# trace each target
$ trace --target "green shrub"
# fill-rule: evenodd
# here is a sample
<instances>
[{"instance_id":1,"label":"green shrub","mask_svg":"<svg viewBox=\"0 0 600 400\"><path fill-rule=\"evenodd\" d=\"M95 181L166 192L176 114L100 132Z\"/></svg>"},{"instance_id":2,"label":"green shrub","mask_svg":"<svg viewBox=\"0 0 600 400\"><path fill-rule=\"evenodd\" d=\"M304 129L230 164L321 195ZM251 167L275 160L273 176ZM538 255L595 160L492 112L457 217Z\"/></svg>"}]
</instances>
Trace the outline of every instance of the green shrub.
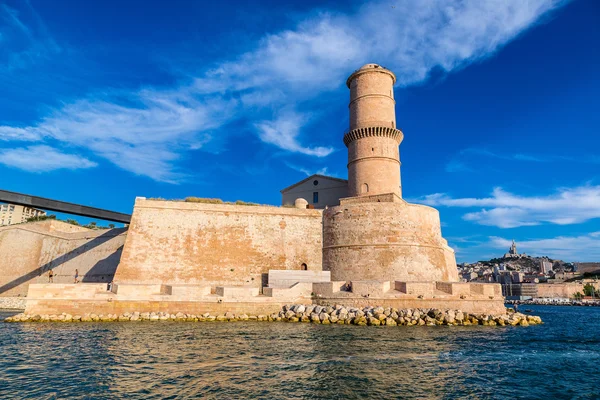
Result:
<instances>
[{"instance_id":1,"label":"green shrub","mask_svg":"<svg viewBox=\"0 0 600 400\"><path fill-rule=\"evenodd\" d=\"M215 198L207 198L191 197L187 197L183 200L186 202L200 203L211 204L224 204L223 200Z\"/></svg>"},{"instance_id":2,"label":"green shrub","mask_svg":"<svg viewBox=\"0 0 600 400\"><path fill-rule=\"evenodd\" d=\"M42 215L40 216L32 217L27 219L26 222L33 222L49 220L49 219L56 220L56 215Z\"/></svg>"}]
</instances>

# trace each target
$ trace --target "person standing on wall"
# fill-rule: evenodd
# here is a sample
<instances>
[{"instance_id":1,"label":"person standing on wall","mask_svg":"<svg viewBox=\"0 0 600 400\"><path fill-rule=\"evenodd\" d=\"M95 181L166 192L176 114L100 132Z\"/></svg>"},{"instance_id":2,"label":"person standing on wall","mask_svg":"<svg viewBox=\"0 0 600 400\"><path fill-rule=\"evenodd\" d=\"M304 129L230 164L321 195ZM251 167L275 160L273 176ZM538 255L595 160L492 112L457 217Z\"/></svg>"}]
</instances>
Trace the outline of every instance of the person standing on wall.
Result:
<instances>
[{"instance_id":1,"label":"person standing on wall","mask_svg":"<svg viewBox=\"0 0 600 400\"><path fill-rule=\"evenodd\" d=\"M79 283L78 277L79 277L78 269L76 269L75 272L74 279L74 283L76 283L74 284Z\"/></svg>"},{"instance_id":2,"label":"person standing on wall","mask_svg":"<svg viewBox=\"0 0 600 400\"><path fill-rule=\"evenodd\" d=\"M53 278L54 274L52 269L51 268L48 272L48 283L53 283Z\"/></svg>"}]
</instances>

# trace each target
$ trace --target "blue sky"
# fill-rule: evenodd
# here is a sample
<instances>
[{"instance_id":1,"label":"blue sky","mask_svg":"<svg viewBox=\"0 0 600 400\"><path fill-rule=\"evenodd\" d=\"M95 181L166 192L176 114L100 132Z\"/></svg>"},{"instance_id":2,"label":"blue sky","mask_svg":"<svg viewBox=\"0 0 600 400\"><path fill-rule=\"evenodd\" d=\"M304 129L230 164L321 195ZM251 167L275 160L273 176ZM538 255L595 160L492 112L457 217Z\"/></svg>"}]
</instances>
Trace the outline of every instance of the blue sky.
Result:
<instances>
[{"instance_id":1,"label":"blue sky","mask_svg":"<svg viewBox=\"0 0 600 400\"><path fill-rule=\"evenodd\" d=\"M404 198L439 208L445 236L456 250L459 263L503 255L514 237L521 251L573 261L600 261L600 4L593 0L508 0L329 2L284 2L100 1L0 1L0 188L130 213L135 196L174 198L197 196L280 204L279 190L317 171L346 179L347 154L341 138L348 125L346 76L369 61L381 64L396 72L397 123L406 136L400 147Z\"/></svg>"}]
</instances>

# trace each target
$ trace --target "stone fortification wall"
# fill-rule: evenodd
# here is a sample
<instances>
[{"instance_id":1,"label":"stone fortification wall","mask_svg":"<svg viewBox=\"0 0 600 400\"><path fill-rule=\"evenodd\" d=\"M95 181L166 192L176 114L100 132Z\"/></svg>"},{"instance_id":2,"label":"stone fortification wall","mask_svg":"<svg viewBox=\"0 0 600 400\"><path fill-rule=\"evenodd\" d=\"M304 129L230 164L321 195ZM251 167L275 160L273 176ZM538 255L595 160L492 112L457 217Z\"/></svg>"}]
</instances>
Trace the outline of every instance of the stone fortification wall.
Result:
<instances>
[{"instance_id":1,"label":"stone fortification wall","mask_svg":"<svg viewBox=\"0 0 600 400\"><path fill-rule=\"evenodd\" d=\"M584 283L578 282L572 282L574 283L551 284L537 284L538 297L543 298L573 298L575 293L583 293ZM600 288L600 284L596 283L591 284L598 289Z\"/></svg>"},{"instance_id":2,"label":"stone fortification wall","mask_svg":"<svg viewBox=\"0 0 600 400\"><path fill-rule=\"evenodd\" d=\"M300 270L302 263L306 263L308 270L321 271L322 221L322 211L316 210L272 207L211 204L148 200L137 198L135 205L124 253L115 278L116 283L146 284L151 283L218 285L244 285L260 287L264 275L271 269Z\"/></svg>"},{"instance_id":3,"label":"stone fortification wall","mask_svg":"<svg viewBox=\"0 0 600 400\"><path fill-rule=\"evenodd\" d=\"M26 298L22 297L0 297L0 310L24 310L26 307Z\"/></svg>"},{"instance_id":4,"label":"stone fortification wall","mask_svg":"<svg viewBox=\"0 0 600 400\"><path fill-rule=\"evenodd\" d=\"M347 204L325 210L323 221L324 244L323 249L323 269L331 272L331 280L336 281L373 280L416 282L414 281L441 281L454 282L459 280L454 253L442 237L438 211L433 208L402 202L383 202Z\"/></svg>"},{"instance_id":5,"label":"stone fortification wall","mask_svg":"<svg viewBox=\"0 0 600 400\"><path fill-rule=\"evenodd\" d=\"M75 269L79 270L79 281L84 282L110 282L118 265L127 229L92 230L58 221L48 220L37 222L0 227L0 296L26 296L30 283L48 283L47 271L53 269L55 283L73 283Z\"/></svg>"},{"instance_id":6,"label":"stone fortification wall","mask_svg":"<svg viewBox=\"0 0 600 400\"><path fill-rule=\"evenodd\" d=\"M600 262L578 262L580 263L576 263L577 268L577 272L582 274L587 273L594 274L600 274Z\"/></svg>"}]
</instances>

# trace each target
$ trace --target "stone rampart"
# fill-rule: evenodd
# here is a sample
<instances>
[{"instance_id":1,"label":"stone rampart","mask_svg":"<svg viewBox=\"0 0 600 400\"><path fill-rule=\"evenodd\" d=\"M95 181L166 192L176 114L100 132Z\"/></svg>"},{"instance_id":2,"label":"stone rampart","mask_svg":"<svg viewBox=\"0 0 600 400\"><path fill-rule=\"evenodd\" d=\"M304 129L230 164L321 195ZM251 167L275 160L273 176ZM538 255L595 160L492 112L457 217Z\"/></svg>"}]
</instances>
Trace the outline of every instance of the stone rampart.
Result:
<instances>
[{"instance_id":1,"label":"stone rampart","mask_svg":"<svg viewBox=\"0 0 600 400\"><path fill-rule=\"evenodd\" d=\"M538 284L537 289L538 297L543 298L573 298L575 293L583 293L584 287L584 283L578 282L571 283L551 284ZM600 284L596 283L596 284L591 283L598 289L600 289Z\"/></svg>"},{"instance_id":2,"label":"stone rampart","mask_svg":"<svg viewBox=\"0 0 600 400\"><path fill-rule=\"evenodd\" d=\"M93 230L59 221L47 220L39 222L12 225L0 228L0 296L27 296L29 283L48 283L48 270L53 269L55 283L73 283L76 268L79 273L79 281L84 282L110 282L118 265L126 235L127 229Z\"/></svg>"},{"instance_id":3,"label":"stone rampart","mask_svg":"<svg viewBox=\"0 0 600 400\"><path fill-rule=\"evenodd\" d=\"M331 272L331 279L335 281L366 280L397 281L411 282L418 281L436 281L453 282L458 281L458 274L453 250L447 246L447 242L442 238L438 211L433 208L401 202L381 202L350 204L345 204L325 210L323 221L324 244L323 249L323 269Z\"/></svg>"},{"instance_id":4,"label":"stone rampart","mask_svg":"<svg viewBox=\"0 0 600 400\"><path fill-rule=\"evenodd\" d=\"M215 286L242 285L260 287L269 270L300 270L304 262L310 271L321 271L322 223L322 211L318 210L257 206L212 204L149 200L137 198L135 205L126 245L115 279L116 284L190 284Z\"/></svg>"},{"instance_id":5,"label":"stone rampart","mask_svg":"<svg viewBox=\"0 0 600 400\"><path fill-rule=\"evenodd\" d=\"M0 310L24 310L26 307L26 298L22 297L0 297Z\"/></svg>"}]
</instances>

